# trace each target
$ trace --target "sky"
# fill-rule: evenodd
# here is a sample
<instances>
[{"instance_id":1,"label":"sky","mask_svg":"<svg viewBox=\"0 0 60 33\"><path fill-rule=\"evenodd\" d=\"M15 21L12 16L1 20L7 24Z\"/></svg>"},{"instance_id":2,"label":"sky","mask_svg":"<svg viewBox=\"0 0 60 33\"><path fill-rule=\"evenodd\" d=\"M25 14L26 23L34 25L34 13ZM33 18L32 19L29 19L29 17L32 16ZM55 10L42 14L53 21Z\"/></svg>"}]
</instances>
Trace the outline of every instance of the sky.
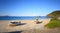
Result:
<instances>
[{"instance_id":1,"label":"sky","mask_svg":"<svg viewBox=\"0 0 60 33\"><path fill-rule=\"evenodd\" d=\"M0 16L6 16L4 15L13 16L45 16L50 13L56 10L60 10L60 0L0 0Z\"/></svg>"}]
</instances>

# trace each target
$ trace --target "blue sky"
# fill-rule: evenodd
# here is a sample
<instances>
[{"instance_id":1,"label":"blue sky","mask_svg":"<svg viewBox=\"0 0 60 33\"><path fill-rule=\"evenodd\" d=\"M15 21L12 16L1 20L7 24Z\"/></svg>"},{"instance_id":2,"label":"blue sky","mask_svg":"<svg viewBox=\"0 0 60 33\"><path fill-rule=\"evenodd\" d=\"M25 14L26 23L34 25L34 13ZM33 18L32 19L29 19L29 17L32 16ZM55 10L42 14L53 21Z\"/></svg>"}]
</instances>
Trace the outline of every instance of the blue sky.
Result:
<instances>
[{"instance_id":1,"label":"blue sky","mask_svg":"<svg viewBox=\"0 0 60 33\"><path fill-rule=\"evenodd\" d=\"M60 10L60 0L0 0L0 16L8 15L11 16L45 16L50 13L56 10Z\"/></svg>"}]
</instances>

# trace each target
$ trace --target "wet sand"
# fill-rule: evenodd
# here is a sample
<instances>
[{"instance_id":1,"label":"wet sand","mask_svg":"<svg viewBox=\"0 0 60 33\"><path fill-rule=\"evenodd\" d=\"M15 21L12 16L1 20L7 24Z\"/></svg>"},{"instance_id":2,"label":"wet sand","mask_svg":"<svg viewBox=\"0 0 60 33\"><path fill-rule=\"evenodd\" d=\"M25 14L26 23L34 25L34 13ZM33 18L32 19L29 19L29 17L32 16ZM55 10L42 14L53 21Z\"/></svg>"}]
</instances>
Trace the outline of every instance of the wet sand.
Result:
<instances>
[{"instance_id":1,"label":"wet sand","mask_svg":"<svg viewBox=\"0 0 60 33\"><path fill-rule=\"evenodd\" d=\"M22 33L31 33L29 32L34 33L38 33L42 32L42 33L46 32L46 33L51 31L55 31L53 30L51 30L44 27L44 24L45 26L48 22L49 24L50 19L42 19L38 21L42 21L42 23L38 24L36 24L35 20L0 20L0 32L12 32L17 31L22 31ZM21 23L25 23L27 24L16 26L9 26L9 25L11 21L21 21ZM55 28L55 30L56 30L56 29ZM35 32L36 31L38 32ZM19 33L20 33L21 32L19 32Z\"/></svg>"}]
</instances>

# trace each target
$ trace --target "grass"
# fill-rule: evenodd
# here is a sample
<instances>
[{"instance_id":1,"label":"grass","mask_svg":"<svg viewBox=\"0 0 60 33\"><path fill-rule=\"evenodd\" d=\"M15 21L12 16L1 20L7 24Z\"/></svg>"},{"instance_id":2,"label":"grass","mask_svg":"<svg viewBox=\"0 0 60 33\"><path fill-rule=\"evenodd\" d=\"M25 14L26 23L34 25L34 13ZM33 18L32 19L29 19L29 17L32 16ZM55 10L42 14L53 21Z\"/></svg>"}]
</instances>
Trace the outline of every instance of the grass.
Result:
<instances>
[{"instance_id":1,"label":"grass","mask_svg":"<svg viewBox=\"0 0 60 33\"><path fill-rule=\"evenodd\" d=\"M48 24L44 25L49 28L53 28L60 27L60 20L55 18L52 18L50 22Z\"/></svg>"}]
</instances>

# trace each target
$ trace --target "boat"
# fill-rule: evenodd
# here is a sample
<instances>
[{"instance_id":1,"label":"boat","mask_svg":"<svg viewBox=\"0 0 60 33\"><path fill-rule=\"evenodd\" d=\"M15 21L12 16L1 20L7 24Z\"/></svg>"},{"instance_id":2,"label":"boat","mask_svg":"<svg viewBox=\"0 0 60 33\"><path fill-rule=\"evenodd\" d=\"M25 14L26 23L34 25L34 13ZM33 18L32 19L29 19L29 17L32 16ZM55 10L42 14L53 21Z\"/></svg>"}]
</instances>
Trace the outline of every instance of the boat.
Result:
<instances>
[{"instance_id":1,"label":"boat","mask_svg":"<svg viewBox=\"0 0 60 33\"><path fill-rule=\"evenodd\" d=\"M21 25L21 22L11 21L9 25L12 26L16 26Z\"/></svg>"},{"instance_id":2,"label":"boat","mask_svg":"<svg viewBox=\"0 0 60 33\"><path fill-rule=\"evenodd\" d=\"M15 21L11 21L9 25L11 26L15 26L24 25L27 23L21 23L21 21L17 22Z\"/></svg>"},{"instance_id":3,"label":"boat","mask_svg":"<svg viewBox=\"0 0 60 33\"><path fill-rule=\"evenodd\" d=\"M37 18L35 22L36 22L36 24L42 23L42 21L40 22Z\"/></svg>"},{"instance_id":4,"label":"boat","mask_svg":"<svg viewBox=\"0 0 60 33\"><path fill-rule=\"evenodd\" d=\"M16 25L21 24L21 22L17 22L13 21L15 22L9 22L12 24L18 24Z\"/></svg>"}]
</instances>

